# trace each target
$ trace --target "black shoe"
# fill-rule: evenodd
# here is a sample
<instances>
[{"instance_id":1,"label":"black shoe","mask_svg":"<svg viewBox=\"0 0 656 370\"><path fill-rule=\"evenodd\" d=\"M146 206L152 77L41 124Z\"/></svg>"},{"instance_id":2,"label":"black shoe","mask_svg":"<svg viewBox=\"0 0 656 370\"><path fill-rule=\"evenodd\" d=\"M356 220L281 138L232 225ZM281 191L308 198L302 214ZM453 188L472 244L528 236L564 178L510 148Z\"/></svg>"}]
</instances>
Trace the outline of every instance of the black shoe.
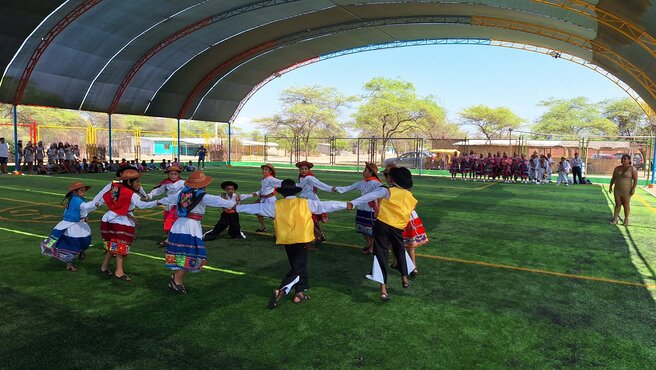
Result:
<instances>
[{"instance_id":1,"label":"black shoe","mask_svg":"<svg viewBox=\"0 0 656 370\"><path fill-rule=\"evenodd\" d=\"M203 234L202 240L205 241L211 241L216 239L217 237L216 233L212 230L211 230Z\"/></svg>"}]
</instances>

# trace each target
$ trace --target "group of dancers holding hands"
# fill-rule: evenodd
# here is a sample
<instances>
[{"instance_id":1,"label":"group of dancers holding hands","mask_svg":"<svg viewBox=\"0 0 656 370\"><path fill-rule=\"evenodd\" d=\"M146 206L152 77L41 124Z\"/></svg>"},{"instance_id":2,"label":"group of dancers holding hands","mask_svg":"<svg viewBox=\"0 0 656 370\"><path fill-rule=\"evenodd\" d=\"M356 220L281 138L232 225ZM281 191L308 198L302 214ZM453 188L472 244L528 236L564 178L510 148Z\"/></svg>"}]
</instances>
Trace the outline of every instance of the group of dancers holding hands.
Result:
<instances>
[{"instance_id":1,"label":"group of dancers holding hands","mask_svg":"<svg viewBox=\"0 0 656 370\"><path fill-rule=\"evenodd\" d=\"M386 186L379 177L376 164L367 163L362 173L363 179L349 186L335 187L319 181L311 170L314 164L304 161L296 164L299 169L298 181L277 179L275 168L270 164L261 165L262 177L260 190L249 194L237 194L238 184L227 180L220 185L224 192L220 195L210 195L205 191L214 179L201 171L195 171L185 180L180 177L181 168L173 166L166 169L167 177L147 194L140 183L140 172L130 167L121 168L116 172L117 180L109 183L90 201L86 201L85 196L90 187L81 182L71 184L64 199L65 206L64 217L41 244L42 253L66 263L66 270L76 272L75 260L82 260L91 242L91 230L86 222L89 213L104 205L109 209L101 218L101 232L105 255L99 271L103 275L126 281L132 281L125 271L125 261L136 236L134 208L144 209L164 206L164 231L168 237L160 244L166 248L164 265L173 271L168 283L169 289L180 294L188 293L184 281L186 273L201 271L207 260L205 241L212 240L227 229L230 237L236 239L245 238L239 227L239 213L256 214L261 222L258 232L266 231L265 216L273 219L276 244L283 245L288 257L290 269L269 299L269 308L275 308L280 300L294 289L293 303L300 303L309 299L307 292L309 285L307 265L308 251L311 243L319 244L327 239L319 224L327 222L327 213L356 208L356 231L364 235L366 244L362 252L374 255L372 270L368 277L380 284L380 300L391 300L387 290L388 247L393 250L394 262L391 267L399 270L403 288L409 287L408 275L417 275L414 248L428 242L425 230L415 210L417 202L410 191L413 185L411 172L405 168L388 167L384 171ZM319 190L342 193L359 190L361 196L349 202L335 201L320 201L317 192ZM208 207L223 208L220 218L213 229L203 234L201 223ZM249 197L257 198L253 204L239 204ZM114 258L116 267L112 271L109 266Z\"/></svg>"},{"instance_id":2,"label":"group of dancers holding hands","mask_svg":"<svg viewBox=\"0 0 656 370\"><path fill-rule=\"evenodd\" d=\"M506 152L493 154L488 152L486 157L483 153L477 154L471 150L469 154L465 153L461 155L455 154L451 159L449 170L451 176L451 180L455 181L459 174L462 181L497 181L501 180L507 183L536 183L551 182L553 160L550 153L540 155L535 151L528 159L525 154L518 155L516 152L510 157Z\"/></svg>"}]
</instances>

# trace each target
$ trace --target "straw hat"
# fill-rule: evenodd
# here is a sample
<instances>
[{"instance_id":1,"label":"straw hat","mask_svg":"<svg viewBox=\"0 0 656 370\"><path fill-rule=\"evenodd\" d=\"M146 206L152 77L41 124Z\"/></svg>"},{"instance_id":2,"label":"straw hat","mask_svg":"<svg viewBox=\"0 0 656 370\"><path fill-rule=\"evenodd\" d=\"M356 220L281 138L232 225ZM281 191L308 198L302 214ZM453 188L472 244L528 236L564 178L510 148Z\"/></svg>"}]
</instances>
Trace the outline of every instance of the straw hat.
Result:
<instances>
[{"instance_id":1,"label":"straw hat","mask_svg":"<svg viewBox=\"0 0 656 370\"><path fill-rule=\"evenodd\" d=\"M191 188L203 188L209 185L213 181L212 177L205 175L204 171L197 170L192 173L184 183L185 186Z\"/></svg>"},{"instance_id":2,"label":"straw hat","mask_svg":"<svg viewBox=\"0 0 656 370\"><path fill-rule=\"evenodd\" d=\"M372 173L372 174L376 175L378 172L378 168L376 164L368 162L365 162L365 168L370 170Z\"/></svg>"},{"instance_id":3,"label":"straw hat","mask_svg":"<svg viewBox=\"0 0 656 370\"><path fill-rule=\"evenodd\" d=\"M68 188L69 192L75 191L81 188L85 188L85 191L90 189L92 187L90 186L84 185L82 182L78 181L71 184L70 184Z\"/></svg>"},{"instance_id":4,"label":"straw hat","mask_svg":"<svg viewBox=\"0 0 656 370\"><path fill-rule=\"evenodd\" d=\"M301 162L297 162L295 166L299 168L303 166L309 167L307 168L310 169L315 165L313 163L306 161L299 161Z\"/></svg>"},{"instance_id":5,"label":"straw hat","mask_svg":"<svg viewBox=\"0 0 656 370\"><path fill-rule=\"evenodd\" d=\"M120 180L125 180L136 179L140 177L140 173L137 170L130 168L123 170L120 177Z\"/></svg>"},{"instance_id":6,"label":"straw hat","mask_svg":"<svg viewBox=\"0 0 656 370\"><path fill-rule=\"evenodd\" d=\"M276 177L276 172L272 164L267 163L267 164L261 166L262 169L266 167L270 169L272 176Z\"/></svg>"},{"instance_id":7,"label":"straw hat","mask_svg":"<svg viewBox=\"0 0 656 370\"><path fill-rule=\"evenodd\" d=\"M167 167L164 172L166 172L167 173L173 171L180 172L184 171L178 166L172 165Z\"/></svg>"}]
</instances>

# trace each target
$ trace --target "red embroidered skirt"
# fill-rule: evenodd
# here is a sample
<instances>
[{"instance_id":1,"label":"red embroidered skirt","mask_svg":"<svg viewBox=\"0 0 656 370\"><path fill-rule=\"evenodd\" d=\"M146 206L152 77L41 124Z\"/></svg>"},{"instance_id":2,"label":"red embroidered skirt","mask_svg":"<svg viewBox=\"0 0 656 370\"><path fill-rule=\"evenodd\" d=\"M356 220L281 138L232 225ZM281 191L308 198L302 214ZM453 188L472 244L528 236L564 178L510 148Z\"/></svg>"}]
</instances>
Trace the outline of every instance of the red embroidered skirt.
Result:
<instances>
[{"instance_id":1,"label":"red embroidered skirt","mask_svg":"<svg viewBox=\"0 0 656 370\"><path fill-rule=\"evenodd\" d=\"M124 255L128 255L130 250L130 246L134 240L135 234L135 227L116 223L105 222L101 222L101 235L105 245L105 249L110 253Z\"/></svg>"}]
</instances>

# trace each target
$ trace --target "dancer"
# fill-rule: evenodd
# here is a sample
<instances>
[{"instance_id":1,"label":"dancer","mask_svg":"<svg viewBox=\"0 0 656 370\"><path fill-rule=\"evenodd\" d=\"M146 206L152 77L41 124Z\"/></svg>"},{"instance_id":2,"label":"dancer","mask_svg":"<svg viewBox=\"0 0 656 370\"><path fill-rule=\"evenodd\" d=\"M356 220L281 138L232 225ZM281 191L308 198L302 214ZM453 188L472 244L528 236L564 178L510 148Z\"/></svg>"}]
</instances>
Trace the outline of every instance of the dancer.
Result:
<instances>
[{"instance_id":1,"label":"dancer","mask_svg":"<svg viewBox=\"0 0 656 370\"><path fill-rule=\"evenodd\" d=\"M424 226L415 209L411 214L410 220L403 231L403 243L406 250L414 265L414 270L410 272L410 276L416 276L418 273L416 262L415 249L420 246L429 242ZM383 173L388 184L393 184L394 182L390 175L390 170L397 167L394 164L387 166ZM394 256L394 261L390 267L398 270L398 265L395 254Z\"/></svg>"},{"instance_id":2,"label":"dancer","mask_svg":"<svg viewBox=\"0 0 656 370\"><path fill-rule=\"evenodd\" d=\"M361 250L364 255L373 254L374 239L373 241L373 227L378 207L378 201L376 199L369 202L358 205L355 220L357 232L363 235L366 243L365 247ZM377 175L378 168L374 163L365 162L365 167L362 173L364 179L345 187L336 187L335 190L340 193L343 193L354 190L359 190L362 196L373 191L383 185Z\"/></svg>"},{"instance_id":3,"label":"dancer","mask_svg":"<svg viewBox=\"0 0 656 370\"><path fill-rule=\"evenodd\" d=\"M135 237L135 219L132 212L135 207L142 209L153 208L161 203L158 201L144 202L138 192L141 187L140 180L140 174L137 170L129 168L122 171L119 183L111 183L111 189L100 196L109 209L103 216L101 222L101 233L105 246L106 253L100 268L101 273L126 281L132 280L124 271L124 258L130 254L130 247ZM116 256L116 269L113 274L108 268L110 260Z\"/></svg>"},{"instance_id":4,"label":"dancer","mask_svg":"<svg viewBox=\"0 0 656 370\"><path fill-rule=\"evenodd\" d=\"M266 164L261 166L262 173L263 177L261 181L261 188L256 192L251 194L258 197L256 203L274 203L276 200L276 188L279 187L282 181L276 178L276 171L272 164ZM267 228L264 222L264 217L258 215L257 217L261 227L255 231L257 232L266 232Z\"/></svg>"},{"instance_id":5,"label":"dancer","mask_svg":"<svg viewBox=\"0 0 656 370\"><path fill-rule=\"evenodd\" d=\"M302 161L295 164L299 169L299 184L296 185L302 188L302 190L299 196L301 198L318 201L320 200L316 193L318 189L328 192L335 192L335 187L326 184L318 180L311 171L311 169L314 165L313 163L306 161ZM319 244L326 240L325 236L319 223L326 223L328 220L327 213L322 214L313 214L312 216L314 224L315 244Z\"/></svg>"},{"instance_id":6,"label":"dancer","mask_svg":"<svg viewBox=\"0 0 656 370\"><path fill-rule=\"evenodd\" d=\"M170 230L166 246L165 267L174 271L170 278L168 286L172 291L181 294L186 294L187 290L184 284L184 278L187 272L199 272L205 264L207 258L205 245L202 238L202 227L201 222L207 207L214 207L233 208L236 204L235 200L226 200L221 197L207 194L205 188L213 181L212 177L208 176L202 171L197 170L190 175L179 193L161 200L162 204L176 204L178 218Z\"/></svg>"},{"instance_id":7,"label":"dancer","mask_svg":"<svg viewBox=\"0 0 656 370\"><path fill-rule=\"evenodd\" d=\"M55 258L66 263L66 270L72 272L78 271L72 262L76 259L81 260L85 259L85 252L88 248L91 242L91 230L86 222L86 218L89 213L96 209L96 205L92 202L85 202L84 196L91 186L87 186L80 182L74 182L67 188L69 190L64 199L65 205L64 218L54 228L49 237L42 241L40 245L43 255Z\"/></svg>"},{"instance_id":8,"label":"dancer","mask_svg":"<svg viewBox=\"0 0 656 370\"><path fill-rule=\"evenodd\" d=\"M349 207L356 206L377 199L381 199L379 213L373 229L375 245L374 259L372 273L366 277L380 283L380 299L384 301L390 300L390 296L387 291L387 266L388 245L391 244L393 252L396 257L401 277L402 287L407 289L410 285L408 278L409 272L414 270L414 264L404 248L402 234L416 205L417 201L409 190L413 185L411 173L407 168L391 168L389 174L391 181L390 187L381 187L350 202Z\"/></svg>"},{"instance_id":9,"label":"dancer","mask_svg":"<svg viewBox=\"0 0 656 370\"><path fill-rule=\"evenodd\" d=\"M222 212L219 220L216 224L213 229L203 234L202 240L207 241L215 240L224 230L228 229L228 235L233 239L246 239L245 233L241 232L240 226L239 215L234 208L224 208ZM235 192L238 190L238 184L231 181L226 181L221 184L221 188L225 191L221 196L222 198L231 201L239 202L242 200L252 197L252 194L240 194Z\"/></svg>"},{"instance_id":10,"label":"dancer","mask_svg":"<svg viewBox=\"0 0 656 370\"><path fill-rule=\"evenodd\" d=\"M162 181L149 193L147 195L148 200L151 200L155 197L162 195L166 193L166 196L174 196L178 194L184 186L184 180L180 178L180 173L182 169L176 166L170 166L165 171L168 177ZM164 222L163 229L166 236L163 240L158 243L159 247L164 247L170 230L177 217L176 205L168 205L164 211Z\"/></svg>"},{"instance_id":11,"label":"dancer","mask_svg":"<svg viewBox=\"0 0 656 370\"><path fill-rule=\"evenodd\" d=\"M308 281L307 262L307 246L314 238L314 223L311 215L326 213L346 209L348 205L344 202L330 201L321 201L298 198L295 195L303 190L290 179L285 179L277 191L285 198L274 203L263 203L237 206L237 213L250 213L274 218L276 244L284 245L290 266L290 270L281 281L279 288L274 290L269 301L269 308L274 309L282 297L288 294L294 286L295 292L293 303L301 303L306 301L310 298L306 293L310 286Z\"/></svg>"}]
</instances>

